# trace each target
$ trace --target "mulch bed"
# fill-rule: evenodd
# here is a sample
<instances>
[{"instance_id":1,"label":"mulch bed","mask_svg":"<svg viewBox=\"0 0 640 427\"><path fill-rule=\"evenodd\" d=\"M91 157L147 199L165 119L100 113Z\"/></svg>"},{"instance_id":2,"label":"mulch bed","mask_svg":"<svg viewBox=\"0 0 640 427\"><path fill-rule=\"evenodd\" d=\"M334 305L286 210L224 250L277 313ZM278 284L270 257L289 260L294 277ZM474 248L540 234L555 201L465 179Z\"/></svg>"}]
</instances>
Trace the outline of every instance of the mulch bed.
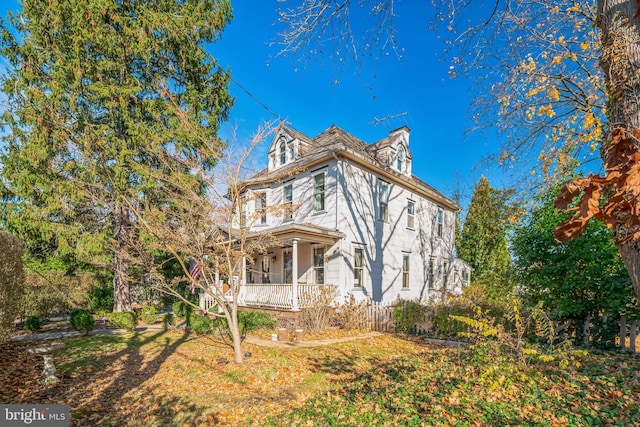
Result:
<instances>
[{"instance_id":1,"label":"mulch bed","mask_svg":"<svg viewBox=\"0 0 640 427\"><path fill-rule=\"evenodd\" d=\"M13 404L24 403L28 403L25 398L41 387L44 378L43 376L44 360L42 356L32 353L27 350L33 343L28 344L15 342L8 342L4 343L0 343L0 385L0 402Z\"/></svg>"}]
</instances>

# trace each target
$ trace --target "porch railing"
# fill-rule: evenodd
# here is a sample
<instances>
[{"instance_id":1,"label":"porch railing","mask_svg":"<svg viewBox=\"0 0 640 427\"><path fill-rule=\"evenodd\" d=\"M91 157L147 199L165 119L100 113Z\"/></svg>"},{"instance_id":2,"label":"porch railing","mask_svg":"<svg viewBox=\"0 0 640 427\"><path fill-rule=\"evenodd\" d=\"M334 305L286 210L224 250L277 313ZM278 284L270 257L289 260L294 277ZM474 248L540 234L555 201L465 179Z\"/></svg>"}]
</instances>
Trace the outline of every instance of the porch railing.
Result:
<instances>
[{"instance_id":1,"label":"porch railing","mask_svg":"<svg viewBox=\"0 0 640 427\"><path fill-rule=\"evenodd\" d=\"M287 310L291 310L293 306L293 284L247 284L241 286L238 301L240 306L250 306L276 309ZM312 307L316 298L320 293L322 288L331 285L298 283L298 306L300 309ZM213 298L205 293L200 294L200 307L204 310L208 310L216 304Z\"/></svg>"}]
</instances>

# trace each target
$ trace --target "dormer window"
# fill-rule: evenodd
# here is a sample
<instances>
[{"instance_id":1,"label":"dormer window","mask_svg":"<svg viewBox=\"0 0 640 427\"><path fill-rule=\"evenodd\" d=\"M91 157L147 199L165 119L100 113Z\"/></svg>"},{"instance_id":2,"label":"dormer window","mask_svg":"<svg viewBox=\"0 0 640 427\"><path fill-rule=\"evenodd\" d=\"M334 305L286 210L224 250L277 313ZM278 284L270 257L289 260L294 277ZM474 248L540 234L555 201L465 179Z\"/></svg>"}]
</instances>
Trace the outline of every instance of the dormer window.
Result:
<instances>
[{"instance_id":1,"label":"dormer window","mask_svg":"<svg viewBox=\"0 0 640 427\"><path fill-rule=\"evenodd\" d=\"M399 172L404 172L406 159L406 154L404 148L400 146L397 153L396 158L396 167Z\"/></svg>"},{"instance_id":2,"label":"dormer window","mask_svg":"<svg viewBox=\"0 0 640 427\"><path fill-rule=\"evenodd\" d=\"M285 137L281 136L278 140L278 146L277 144L279 155L279 162L280 166L284 165L289 162L295 160L295 145L293 140L287 142Z\"/></svg>"}]
</instances>

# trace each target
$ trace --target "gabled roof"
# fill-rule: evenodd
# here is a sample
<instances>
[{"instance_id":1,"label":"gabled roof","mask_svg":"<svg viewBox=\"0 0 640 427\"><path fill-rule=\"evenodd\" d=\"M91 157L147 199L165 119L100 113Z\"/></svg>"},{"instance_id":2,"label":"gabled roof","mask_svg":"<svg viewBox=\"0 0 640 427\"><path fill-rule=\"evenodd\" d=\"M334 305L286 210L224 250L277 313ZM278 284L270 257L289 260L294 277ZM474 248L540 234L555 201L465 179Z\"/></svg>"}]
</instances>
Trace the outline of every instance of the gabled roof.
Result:
<instances>
[{"instance_id":1,"label":"gabled roof","mask_svg":"<svg viewBox=\"0 0 640 427\"><path fill-rule=\"evenodd\" d=\"M408 176L403 175L387 166L388 149L397 139L399 131L408 132L409 128L403 127L393 131L386 137L370 145L336 126L332 125L314 138L310 138L296 130L283 126L281 130L302 142L306 148L300 151L297 159L271 172L266 169L262 170L249 180L244 182L248 186L266 184L287 179L300 172L327 160L336 155L344 157L361 164L390 179L420 192L431 199L452 209L459 209L459 206L450 199L414 175Z\"/></svg>"}]
</instances>

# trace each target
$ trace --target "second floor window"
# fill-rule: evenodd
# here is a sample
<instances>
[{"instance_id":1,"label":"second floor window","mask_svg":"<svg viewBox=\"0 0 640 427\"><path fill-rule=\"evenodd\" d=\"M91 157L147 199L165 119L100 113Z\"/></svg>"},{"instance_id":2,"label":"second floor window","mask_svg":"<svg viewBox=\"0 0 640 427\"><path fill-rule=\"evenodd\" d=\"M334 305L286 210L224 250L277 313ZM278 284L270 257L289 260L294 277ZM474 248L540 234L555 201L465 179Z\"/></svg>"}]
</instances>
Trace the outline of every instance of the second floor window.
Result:
<instances>
[{"instance_id":1,"label":"second floor window","mask_svg":"<svg viewBox=\"0 0 640 427\"><path fill-rule=\"evenodd\" d=\"M363 248L355 248L354 253L354 287L363 287L364 285L363 281L364 275L363 276L364 270L364 252Z\"/></svg>"},{"instance_id":2,"label":"second floor window","mask_svg":"<svg viewBox=\"0 0 640 427\"><path fill-rule=\"evenodd\" d=\"M384 221L388 221L389 217L388 207L389 197L389 183L385 181L379 180L378 183L378 219Z\"/></svg>"},{"instance_id":3,"label":"second floor window","mask_svg":"<svg viewBox=\"0 0 640 427\"><path fill-rule=\"evenodd\" d=\"M321 247L316 247L313 251L314 256L313 260L314 270L314 282L317 284L324 284L324 276L325 254L325 248Z\"/></svg>"},{"instance_id":4,"label":"second floor window","mask_svg":"<svg viewBox=\"0 0 640 427\"><path fill-rule=\"evenodd\" d=\"M443 237L444 214L443 210L439 208L437 212L437 237Z\"/></svg>"},{"instance_id":5,"label":"second floor window","mask_svg":"<svg viewBox=\"0 0 640 427\"><path fill-rule=\"evenodd\" d=\"M406 156L405 152L403 147L399 147L397 154L396 163L396 167L399 172L404 172Z\"/></svg>"},{"instance_id":6,"label":"second floor window","mask_svg":"<svg viewBox=\"0 0 640 427\"><path fill-rule=\"evenodd\" d=\"M407 204L407 228L413 229L414 228L415 216L415 202L411 200L409 200Z\"/></svg>"},{"instance_id":7,"label":"second floor window","mask_svg":"<svg viewBox=\"0 0 640 427\"><path fill-rule=\"evenodd\" d=\"M258 193L256 200L256 213L259 215L260 219L260 224L266 224L267 220L266 207L267 209L266 194L267 193L261 192L263 193Z\"/></svg>"},{"instance_id":8,"label":"second floor window","mask_svg":"<svg viewBox=\"0 0 640 427\"><path fill-rule=\"evenodd\" d=\"M314 204L313 208L314 212L321 212L325 210L325 173L320 173L313 176L314 196L313 202Z\"/></svg>"},{"instance_id":9,"label":"second floor window","mask_svg":"<svg viewBox=\"0 0 640 427\"><path fill-rule=\"evenodd\" d=\"M293 219L293 211L292 207L293 205L292 200L293 202L293 196L292 192L293 188L292 184L288 184L284 186L283 193L284 213L283 218L286 222Z\"/></svg>"}]
</instances>

